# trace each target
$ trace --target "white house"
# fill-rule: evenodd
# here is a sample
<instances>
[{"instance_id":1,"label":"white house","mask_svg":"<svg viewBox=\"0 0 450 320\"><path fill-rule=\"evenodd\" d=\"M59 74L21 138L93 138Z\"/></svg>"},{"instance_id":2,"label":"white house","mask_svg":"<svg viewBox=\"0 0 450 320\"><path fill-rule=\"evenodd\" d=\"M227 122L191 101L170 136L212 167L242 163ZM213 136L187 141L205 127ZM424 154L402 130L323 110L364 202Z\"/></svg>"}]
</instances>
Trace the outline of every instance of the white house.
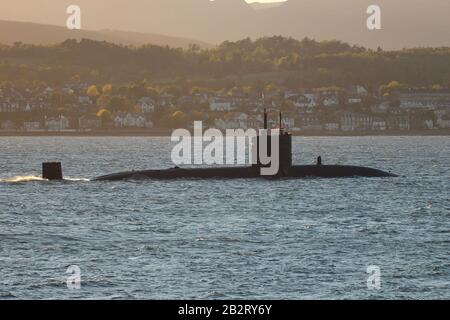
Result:
<instances>
[{"instance_id":1,"label":"white house","mask_svg":"<svg viewBox=\"0 0 450 320\"><path fill-rule=\"evenodd\" d=\"M27 121L23 123L23 129L26 131L38 131L42 130L42 127L41 122L37 121Z\"/></svg>"},{"instance_id":2,"label":"white house","mask_svg":"<svg viewBox=\"0 0 450 320\"><path fill-rule=\"evenodd\" d=\"M148 97L143 97L138 101L137 106L140 112L145 114L146 113L151 113L155 112L155 103L152 98Z\"/></svg>"},{"instance_id":3,"label":"white house","mask_svg":"<svg viewBox=\"0 0 450 320\"><path fill-rule=\"evenodd\" d=\"M61 115L58 117L54 117L46 118L45 121L45 127L46 127L48 131L61 131L69 129L70 127L69 119Z\"/></svg>"},{"instance_id":4,"label":"white house","mask_svg":"<svg viewBox=\"0 0 450 320\"><path fill-rule=\"evenodd\" d=\"M118 128L150 128L154 127L152 122L147 120L146 117L142 114L134 114L129 112L127 113L120 112L115 114L113 118L114 126Z\"/></svg>"},{"instance_id":5,"label":"white house","mask_svg":"<svg viewBox=\"0 0 450 320\"><path fill-rule=\"evenodd\" d=\"M211 101L210 102L209 106L211 111L228 112L232 111L232 104L229 100L221 98L213 98L209 100Z\"/></svg>"},{"instance_id":6,"label":"white house","mask_svg":"<svg viewBox=\"0 0 450 320\"><path fill-rule=\"evenodd\" d=\"M14 102L6 101L2 103L0 103L0 112L8 113L9 112L17 112L20 110L20 106L18 102Z\"/></svg>"},{"instance_id":7,"label":"white house","mask_svg":"<svg viewBox=\"0 0 450 320\"><path fill-rule=\"evenodd\" d=\"M423 92L410 92L406 93L400 93L400 107L407 109L416 108L433 110L442 107L446 108L446 107L450 106L450 93L445 93Z\"/></svg>"},{"instance_id":8,"label":"white house","mask_svg":"<svg viewBox=\"0 0 450 320\"><path fill-rule=\"evenodd\" d=\"M332 122L328 122L324 124L324 130L329 131L338 131L339 129L339 125L340 127L339 123Z\"/></svg>"},{"instance_id":9,"label":"white house","mask_svg":"<svg viewBox=\"0 0 450 320\"><path fill-rule=\"evenodd\" d=\"M442 129L449 129L450 127L450 117L448 116L444 116L442 117L437 119L436 122L437 126Z\"/></svg>"},{"instance_id":10,"label":"white house","mask_svg":"<svg viewBox=\"0 0 450 320\"><path fill-rule=\"evenodd\" d=\"M333 107L338 106L339 102L337 95L331 95L323 98L322 104L326 107Z\"/></svg>"},{"instance_id":11,"label":"white house","mask_svg":"<svg viewBox=\"0 0 450 320\"><path fill-rule=\"evenodd\" d=\"M385 131L387 128L387 124L385 120L381 118L374 118L372 121L372 130L381 131Z\"/></svg>"},{"instance_id":12,"label":"white house","mask_svg":"<svg viewBox=\"0 0 450 320\"><path fill-rule=\"evenodd\" d=\"M347 100L349 104L357 104L362 103L362 99L361 97L353 96L351 97L349 97L348 100Z\"/></svg>"}]
</instances>

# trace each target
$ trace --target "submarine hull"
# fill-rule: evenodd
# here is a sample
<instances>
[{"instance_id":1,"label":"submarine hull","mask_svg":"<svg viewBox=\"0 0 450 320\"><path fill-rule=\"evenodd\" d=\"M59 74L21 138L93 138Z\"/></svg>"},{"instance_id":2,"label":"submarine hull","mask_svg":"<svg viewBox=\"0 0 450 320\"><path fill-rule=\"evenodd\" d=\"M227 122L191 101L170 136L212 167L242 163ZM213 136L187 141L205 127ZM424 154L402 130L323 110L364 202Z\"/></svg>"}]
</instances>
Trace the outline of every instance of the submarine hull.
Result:
<instances>
[{"instance_id":1,"label":"submarine hull","mask_svg":"<svg viewBox=\"0 0 450 320\"><path fill-rule=\"evenodd\" d=\"M123 172L99 177L93 181L112 181L131 180L154 179L160 180L181 179L240 179L263 178L269 179L284 178L298 179L311 177L324 178L366 177L397 177L393 174L372 168L353 166L331 165L312 165L308 166L293 166L288 169L281 170L279 175L273 176L262 176L260 173L260 168L254 167L247 167L195 168L190 169L175 168L163 170L152 170Z\"/></svg>"}]
</instances>

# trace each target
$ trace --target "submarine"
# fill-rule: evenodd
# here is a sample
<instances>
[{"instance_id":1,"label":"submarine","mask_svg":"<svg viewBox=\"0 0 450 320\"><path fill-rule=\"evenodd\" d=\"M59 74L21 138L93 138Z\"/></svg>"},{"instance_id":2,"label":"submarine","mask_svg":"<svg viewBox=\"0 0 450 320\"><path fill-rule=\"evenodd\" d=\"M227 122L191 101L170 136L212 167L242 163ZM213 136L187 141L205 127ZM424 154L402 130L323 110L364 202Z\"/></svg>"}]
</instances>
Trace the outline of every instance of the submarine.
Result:
<instances>
[{"instance_id":1,"label":"submarine","mask_svg":"<svg viewBox=\"0 0 450 320\"><path fill-rule=\"evenodd\" d=\"M158 170L130 171L116 173L97 177L92 181L113 181L130 180L153 179L163 180L176 179L248 179L257 178L274 179L285 178L289 179L312 178L335 178L358 177L397 177L397 175L380 170L366 167L341 165L323 165L321 157L319 157L316 165L292 165L292 134L282 129L282 116L280 112L279 154L279 166L278 173L272 176L261 176L261 168L264 167L259 156L259 149L262 136L258 135L256 139L258 154L256 163L250 166L234 167L183 168L176 167L168 169ZM267 136L267 145L268 153L271 153L271 142L270 135ZM268 128L267 113L265 109L264 114L264 130Z\"/></svg>"},{"instance_id":2,"label":"submarine","mask_svg":"<svg viewBox=\"0 0 450 320\"><path fill-rule=\"evenodd\" d=\"M184 179L251 179L255 178L272 179L330 178L373 177L397 177L397 175L377 169L359 166L343 165L323 165L321 157L319 155L316 165L292 165L292 134L282 129L282 116L280 112L279 151L279 165L278 172L274 175L266 176L261 174L261 168L268 166L262 164L259 152L262 137L260 133L256 138L257 154L256 163L250 166L234 167L181 168L177 167L167 169L159 170L127 171L102 176L92 179L92 181L112 181L133 180L152 179L161 180ZM62 167L61 163L43 163L42 172L42 178L49 180L63 180ZM266 146L268 154L271 154L271 135L266 135L267 142ZM267 130L267 113L265 109L264 114L264 129Z\"/></svg>"}]
</instances>

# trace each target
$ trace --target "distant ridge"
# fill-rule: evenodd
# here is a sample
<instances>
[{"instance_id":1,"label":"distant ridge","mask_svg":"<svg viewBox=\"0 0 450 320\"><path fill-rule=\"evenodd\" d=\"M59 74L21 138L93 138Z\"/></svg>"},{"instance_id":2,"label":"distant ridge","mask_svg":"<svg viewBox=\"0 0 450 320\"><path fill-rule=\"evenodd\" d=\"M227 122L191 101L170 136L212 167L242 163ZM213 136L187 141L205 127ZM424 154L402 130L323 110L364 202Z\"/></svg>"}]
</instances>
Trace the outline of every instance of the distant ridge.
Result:
<instances>
[{"instance_id":1,"label":"distant ridge","mask_svg":"<svg viewBox=\"0 0 450 320\"><path fill-rule=\"evenodd\" d=\"M97 31L85 30L70 30L64 27L44 24L0 20L0 43L10 45L19 42L30 44L53 44L62 42L67 39L90 39L100 41L105 41L117 44L130 45L135 45L154 44L152 45L186 48L191 44L196 44L203 48L208 48L213 46L205 42L185 38L168 36L157 34L110 30L101 30Z\"/></svg>"},{"instance_id":2,"label":"distant ridge","mask_svg":"<svg viewBox=\"0 0 450 320\"><path fill-rule=\"evenodd\" d=\"M337 39L353 44L376 49L380 46L384 50L431 46L450 46L450 0L288 0L280 5L269 7L259 4L250 4L243 0L95 0L15 0L6 6L2 4L9 1L3 0L0 4L0 20L25 21L56 25L63 27L68 16L66 12L67 7L75 2L82 8L82 28L89 30L120 30L156 34L161 34L190 39L196 39L217 45L224 41L234 41L249 37L254 39L266 36L278 35L300 39L307 37L321 41ZM382 30L368 30L366 23L368 6L378 4L381 9ZM254 10L256 6L264 9Z\"/></svg>"}]
</instances>

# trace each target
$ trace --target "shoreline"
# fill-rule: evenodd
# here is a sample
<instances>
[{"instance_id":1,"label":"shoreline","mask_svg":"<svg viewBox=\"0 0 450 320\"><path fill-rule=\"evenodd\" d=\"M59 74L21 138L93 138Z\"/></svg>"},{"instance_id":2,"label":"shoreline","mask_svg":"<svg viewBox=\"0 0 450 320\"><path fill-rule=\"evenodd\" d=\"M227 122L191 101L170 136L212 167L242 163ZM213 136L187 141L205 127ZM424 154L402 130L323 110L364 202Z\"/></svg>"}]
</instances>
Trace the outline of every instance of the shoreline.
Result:
<instances>
[{"instance_id":1,"label":"shoreline","mask_svg":"<svg viewBox=\"0 0 450 320\"><path fill-rule=\"evenodd\" d=\"M13 131L0 131L0 137L169 137L173 134L171 130L153 130L149 131L99 131L81 132L77 131L57 132L35 132ZM397 131L369 132L334 132L316 131L292 132L292 136L321 137L356 137L379 136L450 136L450 129L438 129L436 130L419 130Z\"/></svg>"}]
</instances>

